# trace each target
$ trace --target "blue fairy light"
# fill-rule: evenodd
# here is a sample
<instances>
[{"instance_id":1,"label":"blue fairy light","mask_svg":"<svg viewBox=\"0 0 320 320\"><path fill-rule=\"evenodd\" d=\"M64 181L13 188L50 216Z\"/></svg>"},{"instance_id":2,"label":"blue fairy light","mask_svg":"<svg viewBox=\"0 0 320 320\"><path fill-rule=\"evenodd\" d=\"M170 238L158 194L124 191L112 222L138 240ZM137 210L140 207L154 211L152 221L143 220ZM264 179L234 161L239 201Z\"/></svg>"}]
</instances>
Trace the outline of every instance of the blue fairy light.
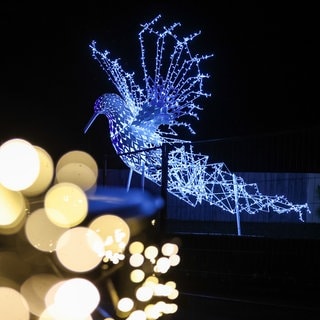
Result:
<instances>
[{"instance_id":1,"label":"blue fairy light","mask_svg":"<svg viewBox=\"0 0 320 320\"><path fill-rule=\"evenodd\" d=\"M166 143L171 147L168 156L168 178L167 191L194 207L205 201L224 210L233 214L244 212L254 214L259 212L298 213L299 219L303 221L303 213L311 213L307 204L294 204L284 197L276 195L272 196L261 194L256 184L247 183L241 178L230 172L224 163L209 163L209 156L194 152L191 142L179 137L177 128L186 128L190 134L196 134L188 120L194 119L199 120L198 113L203 108L196 103L201 98L207 98L211 96L203 90L203 83L210 75L201 72L200 66L205 60L212 58L213 54L200 55L191 53L189 43L202 32L198 32L181 38L175 33L176 28L181 27L181 23L173 23L170 27L156 28L161 16L159 15L151 21L141 25L142 29L139 33L139 38L141 53L141 64L143 75L142 88L135 80L135 74L124 71L120 64L120 59L111 59L109 51L101 51L97 49L95 40L90 45L93 57L97 61L117 90L117 93L105 93L97 99L94 106L94 114L85 129L85 133L98 115L104 115L108 118L111 141L116 152L125 164L133 171L145 177L160 186L162 182L162 153L161 146Z\"/></svg>"}]
</instances>

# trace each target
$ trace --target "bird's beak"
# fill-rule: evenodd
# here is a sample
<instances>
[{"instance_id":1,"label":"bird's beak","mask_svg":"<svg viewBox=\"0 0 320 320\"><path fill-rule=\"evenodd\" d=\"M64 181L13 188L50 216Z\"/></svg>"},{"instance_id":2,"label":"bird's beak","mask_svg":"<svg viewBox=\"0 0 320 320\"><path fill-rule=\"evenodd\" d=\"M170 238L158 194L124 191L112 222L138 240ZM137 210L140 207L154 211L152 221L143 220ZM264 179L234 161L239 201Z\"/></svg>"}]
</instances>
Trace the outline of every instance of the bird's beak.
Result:
<instances>
[{"instance_id":1,"label":"bird's beak","mask_svg":"<svg viewBox=\"0 0 320 320\"><path fill-rule=\"evenodd\" d=\"M92 116L87 124L84 129L84 134L86 134L86 133L92 124L99 114L100 113L94 113L94 115Z\"/></svg>"}]
</instances>

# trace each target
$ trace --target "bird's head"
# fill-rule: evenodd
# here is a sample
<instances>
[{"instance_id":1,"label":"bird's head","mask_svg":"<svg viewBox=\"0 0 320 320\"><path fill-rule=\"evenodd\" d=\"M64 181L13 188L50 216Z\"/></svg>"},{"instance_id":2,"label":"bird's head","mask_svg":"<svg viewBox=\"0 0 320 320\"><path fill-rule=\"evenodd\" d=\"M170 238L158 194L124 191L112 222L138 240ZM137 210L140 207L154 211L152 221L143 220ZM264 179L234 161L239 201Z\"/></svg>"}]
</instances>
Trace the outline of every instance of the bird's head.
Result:
<instances>
[{"instance_id":1,"label":"bird's head","mask_svg":"<svg viewBox=\"0 0 320 320\"><path fill-rule=\"evenodd\" d=\"M85 127L84 132L85 133L86 133L95 120L99 115L104 115L108 117L109 119L112 118L112 114L115 110L119 110L124 105L124 101L123 100L118 94L112 93L106 93L97 98L94 104L94 112L92 116Z\"/></svg>"}]
</instances>

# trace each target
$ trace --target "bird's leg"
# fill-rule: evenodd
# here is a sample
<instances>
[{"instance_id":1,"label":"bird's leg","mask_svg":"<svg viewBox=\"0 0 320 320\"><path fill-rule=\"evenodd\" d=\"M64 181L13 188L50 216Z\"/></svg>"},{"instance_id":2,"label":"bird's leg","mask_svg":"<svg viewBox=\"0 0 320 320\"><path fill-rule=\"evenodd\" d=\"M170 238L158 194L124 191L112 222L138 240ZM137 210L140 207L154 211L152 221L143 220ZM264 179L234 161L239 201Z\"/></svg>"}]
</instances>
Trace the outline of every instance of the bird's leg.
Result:
<instances>
[{"instance_id":1,"label":"bird's leg","mask_svg":"<svg viewBox=\"0 0 320 320\"><path fill-rule=\"evenodd\" d=\"M238 235L241 235L241 231L240 218L239 212L238 197L237 182L235 174L233 174L233 180L234 194L235 206L235 210L237 225L237 229Z\"/></svg>"},{"instance_id":2,"label":"bird's leg","mask_svg":"<svg viewBox=\"0 0 320 320\"><path fill-rule=\"evenodd\" d=\"M144 192L145 173L145 163L143 160L142 166L141 181L141 187Z\"/></svg>"},{"instance_id":3,"label":"bird's leg","mask_svg":"<svg viewBox=\"0 0 320 320\"><path fill-rule=\"evenodd\" d=\"M131 167L130 169L127 183L127 191L129 191L131 183L132 176L133 170Z\"/></svg>"}]
</instances>

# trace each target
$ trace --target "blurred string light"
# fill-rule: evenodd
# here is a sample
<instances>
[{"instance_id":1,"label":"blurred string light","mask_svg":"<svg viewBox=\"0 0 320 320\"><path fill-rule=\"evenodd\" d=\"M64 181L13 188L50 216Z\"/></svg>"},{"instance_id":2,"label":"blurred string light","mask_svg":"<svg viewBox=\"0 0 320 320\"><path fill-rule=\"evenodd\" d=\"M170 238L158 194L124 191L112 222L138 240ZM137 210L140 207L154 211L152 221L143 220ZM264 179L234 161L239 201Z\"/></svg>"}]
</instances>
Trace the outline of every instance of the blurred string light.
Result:
<instances>
[{"instance_id":1,"label":"blurred string light","mask_svg":"<svg viewBox=\"0 0 320 320\"><path fill-rule=\"evenodd\" d=\"M137 320L158 319L164 315L176 312L179 306L174 302L178 295L175 282L163 280L162 276L179 263L178 246L174 242L156 243L151 236L143 240L139 239L142 232L148 235L148 229L154 228L154 214L162 205L162 201L142 190L125 190L121 188L108 188L97 185L98 177L98 168L94 159L86 152L74 150L63 155L55 166L49 154L43 149L21 138L8 140L0 146L0 318L8 320L109 320L124 319Z\"/></svg>"},{"instance_id":2,"label":"blurred string light","mask_svg":"<svg viewBox=\"0 0 320 320\"><path fill-rule=\"evenodd\" d=\"M218 207L224 211L237 215L237 221L241 212L252 214L263 212L296 213L301 221L304 221L304 215L310 212L308 204L294 204L282 195L263 195L255 183L248 183L231 172L224 163L210 163L209 156L194 151L191 142L180 138L180 128L186 128L188 133L195 134L190 121L199 119L198 112L203 109L196 102L201 98L206 98L211 95L204 91L204 80L210 77L201 71L200 64L212 57L212 54L202 55L191 53L190 44L201 32L196 32L184 37L179 36L176 30L182 24L174 23L170 26L157 27L161 14L150 21L141 25L139 36L143 77L142 81L143 87L135 81L135 72L126 72L119 63L121 59L111 59L109 50L99 51L94 40L90 46L93 56L119 93L106 93L97 98L94 105L94 113L85 128L85 133L99 115L105 115L109 120L110 137L116 152L122 160L130 169L130 174L134 171L158 185L162 185L163 158L167 158L167 191L194 207L205 202ZM167 155L162 152L162 146L166 146Z\"/></svg>"}]
</instances>

